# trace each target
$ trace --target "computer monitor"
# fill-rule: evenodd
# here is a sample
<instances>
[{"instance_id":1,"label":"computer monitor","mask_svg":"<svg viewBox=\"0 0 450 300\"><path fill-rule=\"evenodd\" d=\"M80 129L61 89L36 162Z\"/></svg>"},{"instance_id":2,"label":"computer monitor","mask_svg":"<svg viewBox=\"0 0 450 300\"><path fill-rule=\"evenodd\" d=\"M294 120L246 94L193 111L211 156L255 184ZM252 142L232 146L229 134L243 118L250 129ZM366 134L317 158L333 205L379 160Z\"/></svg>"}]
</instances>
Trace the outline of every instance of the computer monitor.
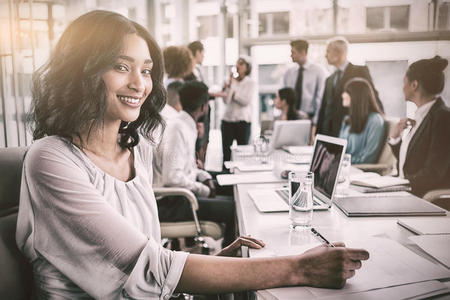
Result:
<instances>
[{"instance_id":1,"label":"computer monitor","mask_svg":"<svg viewBox=\"0 0 450 300\"><path fill-rule=\"evenodd\" d=\"M344 154L346 150L347 142L346 140L318 134L315 139L314 151L310 167L310 171L314 173L314 195L324 202L331 206L332 200L337 182L341 164Z\"/></svg>"},{"instance_id":2,"label":"computer monitor","mask_svg":"<svg viewBox=\"0 0 450 300\"><path fill-rule=\"evenodd\" d=\"M284 121L278 120L274 122L274 128L272 136L270 142L270 147L272 150L280 148L284 146L297 146L308 145L310 138L311 124L311 120L300 120Z\"/></svg>"}]
</instances>

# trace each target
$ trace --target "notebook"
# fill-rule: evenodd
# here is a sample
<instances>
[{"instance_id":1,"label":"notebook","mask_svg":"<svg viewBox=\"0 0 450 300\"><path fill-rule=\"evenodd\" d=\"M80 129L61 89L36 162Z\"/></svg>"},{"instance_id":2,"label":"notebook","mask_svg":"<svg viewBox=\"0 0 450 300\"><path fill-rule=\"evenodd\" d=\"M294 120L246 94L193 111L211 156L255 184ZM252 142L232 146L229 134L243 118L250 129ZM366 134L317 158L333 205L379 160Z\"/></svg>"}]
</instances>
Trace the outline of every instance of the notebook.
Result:
<instances>
[{"instance_id":1,"label":"notebook","mask_svg":"<svg viewBox=\"0 0 450 300\"><path fill-rule=\"evenodd\" d=\"M313 206L313 210L328 210L331 206L333 197L338 177L341 162L346 149L347 141L345 140L322 135L317 135L315 141L313 156L308 170L314 173ZM277 212L288 211L289 207L288 203L289 197L288 189L285 188L281 189L258 189L250 190L247 192L260 212ZM296 189L291 189L291 194Z\"/></svg>"},{"instance_id":2,"label":"notebook","mask_svg":"<svg viewBox=\"0 0 450 300\"><path fill-rule=\"evenodd\" d=\"M397 223L402 226L417 234L421 235L444 234L450 234L450 218L442 217L444 218L437 218L435 217L431 218L427 218L422 217L418 218L403 218L398 220Z\"/></svg>"},{"instance_id":3,"label":"notebook","mask_svg":"<svg viewBox=\"0 0 450 300\"><path fill-rule=\"evenodd\" d=\"M446 215L446 211L426 201L411 194L407 196L389 197L350 197L336 198L334 202L336 206L340 208L347 216L352 217L379 216L439 216Z\"/></svg>"}]
</instances>

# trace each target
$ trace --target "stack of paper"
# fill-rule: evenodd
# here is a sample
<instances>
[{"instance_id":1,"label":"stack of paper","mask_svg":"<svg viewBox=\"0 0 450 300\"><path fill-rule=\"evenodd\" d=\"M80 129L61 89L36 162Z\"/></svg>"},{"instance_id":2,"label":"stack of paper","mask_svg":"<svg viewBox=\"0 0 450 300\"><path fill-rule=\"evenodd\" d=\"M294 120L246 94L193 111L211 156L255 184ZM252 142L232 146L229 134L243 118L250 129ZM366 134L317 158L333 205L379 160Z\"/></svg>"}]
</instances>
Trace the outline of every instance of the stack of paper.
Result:
<instances>
[{"instance_id":1,"label":"stack of paper","mask_svg":"<svg viewBox=\"0 0 450 300\"><path fill-rule=\"evenodd\" d=\"M439 234L450 234L450 218L444 217L437 217L427 218L423 217L421 218L402 218L397 221L398 224L403 226L413 232L420 235ZM449 254L450 252L450 246L449 248Z\"/></svg>"},{"instance_id":2,"label":"stack of paper","mask_svg":"<svg viewBox=\"0 0 450 300\"><path fill-rule=\"evenodd\" d=\"M356 174L350 176L350 183L352 184L352 188L354 188L361 192L366 193L388 192L403 191L407 191L411 190L408 180L403 178L398 177L386 176L380 176L379 174L371 172L362 173Z\"/></svg>"},{"instance_id":3,"label":"stack of paper","mask_svg":"<svg viewBox=\"0 0 450 300\"><path fill-rule=\"evenodd\" d=\"M419 236L412 236L408 238L415 243L426 252L440 262L449 268L450 268L450 235L423 235Z\"/></svg>"}]
</instances>

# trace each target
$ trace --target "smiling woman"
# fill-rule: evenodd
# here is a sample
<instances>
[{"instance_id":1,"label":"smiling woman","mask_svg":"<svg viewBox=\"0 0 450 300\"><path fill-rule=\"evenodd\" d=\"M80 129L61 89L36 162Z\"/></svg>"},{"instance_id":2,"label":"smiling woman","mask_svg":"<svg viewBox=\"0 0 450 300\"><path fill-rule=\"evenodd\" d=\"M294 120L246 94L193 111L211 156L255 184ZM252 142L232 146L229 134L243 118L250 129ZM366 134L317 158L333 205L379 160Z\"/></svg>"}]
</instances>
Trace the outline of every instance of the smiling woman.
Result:
<instances>
[{"instance_id":1,"label":"smiling woman","mask_svg":"<svg viewBox=\"0 0 450 300\"><path fill-rule=\"evenodd\" d=\"M152 147L140 135L150 139L154 130L162 122L159 113L165 100L164 92L161 86L162 74L162 60L159 48L143 27L116 13L104 11L93 11L78 18L64 32L49 62L35 74L33 102L34 138L37 139L27 152L24 163L16 237L18 247L33 265L35 299L65 298L136 299L168 299L174 291L201 293L213 293L294 285L342 287L368 257L368 253L364 250L335 247L317 247L297 256L257 259L246 259L202 256L170 251L162 247L156 202L152 188ZM243 245L255 248L265 246L261 241L248 237L238 239L221 253L232 253Z\"/></svg>"}]
</instances>

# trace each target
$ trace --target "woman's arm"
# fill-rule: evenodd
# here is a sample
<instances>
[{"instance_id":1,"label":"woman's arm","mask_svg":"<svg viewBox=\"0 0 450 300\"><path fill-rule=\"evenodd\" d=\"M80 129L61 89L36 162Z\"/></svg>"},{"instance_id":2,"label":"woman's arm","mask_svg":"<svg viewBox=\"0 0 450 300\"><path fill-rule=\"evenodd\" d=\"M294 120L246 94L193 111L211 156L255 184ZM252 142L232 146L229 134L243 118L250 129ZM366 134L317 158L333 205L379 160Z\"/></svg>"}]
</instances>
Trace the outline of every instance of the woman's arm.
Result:
<instances>
[{"instance_id":1,"label":"woman's arm","mask_svg":"<svg viewBox=\"0 0 450 300\"><path fill-rule=\"evenodd\" d=\"M285 286L304 285L319 287L340 288L344 286L347 279L351 278L361 266L361 260L366 260L369 256L367 250L320 246L305 252L301 255L272 258L235 258L215 257L196 255L189 255L176 290L181 292L198 293L219 293L237 291L263 289Z\"/></svg>"},{"instance_id":2,"label":"woman's arm","mask_svg":"<svg viewBox=\"0 0 450 300\"><path fill-rule=\"evenodd\" d=\"M251 80L249 78L245 78L246 81L241 83L239 86L235 86L235 88L232 87L231 92L232 93L231 97L231 101L233 101L237 103L242 106L246 106L250 104L254 95L255 89L255 83Z\"/></svg>"}]
</instances>

